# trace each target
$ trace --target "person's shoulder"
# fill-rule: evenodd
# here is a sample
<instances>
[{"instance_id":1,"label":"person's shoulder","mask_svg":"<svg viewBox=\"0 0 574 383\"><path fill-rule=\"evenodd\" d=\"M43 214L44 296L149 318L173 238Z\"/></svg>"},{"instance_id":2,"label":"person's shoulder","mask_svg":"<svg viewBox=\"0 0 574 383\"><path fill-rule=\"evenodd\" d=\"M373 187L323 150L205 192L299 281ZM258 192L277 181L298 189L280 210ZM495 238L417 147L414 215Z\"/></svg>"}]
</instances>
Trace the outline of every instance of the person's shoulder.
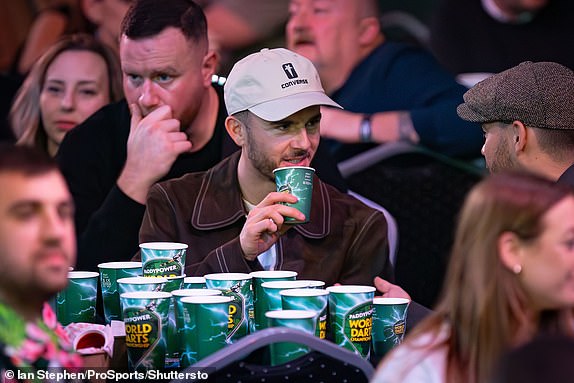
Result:
<instances>
[{"instance_id":1,"label":"person's shoulder","mask_svg":"<svg viewBox=\"0 0 574 383\"><path fill-rule=\"evenodd\" d=\"M417 338L409 340L403 343L387 355L377 370L372 382L381 383L401 382L406 383L414 382L443 383L445 380L445 370L447 354L447 347L440 344L444 342L445 334L443 330L438 333L434 332L421 333Z\"/></svg>"},{"instance_id":2,"label":"person's shoulder","mask_svg":"<svg viewBox=\"0 0 574 383\"><path fill-rule=\"evenodd\" d=\"M65 135L70 135L73 137L86 137L99 136L121 132L125 133L129 133L130 113L125 99L105 105Z\"/></svg>"},{"instance_id":3,"label":"person's shoulder","mask_svg":"<svg viewBox=\"0 0 574 383\"><path fill-rule=\"evenodd\" d=\"M157 190L161 190L168 198L173 199L171 198L195 199L203 183L208 181L210 169L205 171L188 173L180 177L165 180L157 183L153 188Z\"/></svg>"}]
</instances>

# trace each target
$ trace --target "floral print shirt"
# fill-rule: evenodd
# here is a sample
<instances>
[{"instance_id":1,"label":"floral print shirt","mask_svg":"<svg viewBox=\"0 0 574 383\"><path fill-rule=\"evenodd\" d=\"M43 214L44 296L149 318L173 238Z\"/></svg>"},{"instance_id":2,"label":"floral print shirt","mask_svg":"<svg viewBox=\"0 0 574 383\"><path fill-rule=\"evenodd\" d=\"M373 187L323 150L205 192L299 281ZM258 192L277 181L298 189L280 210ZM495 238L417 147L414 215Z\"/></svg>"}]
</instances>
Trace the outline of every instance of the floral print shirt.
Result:
<instances>
[{"instance_id":1,"label":"floral print shirt","mask_svg":"<svg viewBox=\"0 0 574 383\"><path fill-rule=\"evenodd\" d=\"M57 321L56 316L49 304L44 303L42 314L42 319L35 322L27 322L10 307L0 301L0 366L3 382L17 381L17 375L12 379L7 379L4 370L13 370L17 369L28 372L53 368L65 368L71 371L79 371L82 365L81 357L74 352L68 337L62 326Z\"/></svg>"}]
</instances>

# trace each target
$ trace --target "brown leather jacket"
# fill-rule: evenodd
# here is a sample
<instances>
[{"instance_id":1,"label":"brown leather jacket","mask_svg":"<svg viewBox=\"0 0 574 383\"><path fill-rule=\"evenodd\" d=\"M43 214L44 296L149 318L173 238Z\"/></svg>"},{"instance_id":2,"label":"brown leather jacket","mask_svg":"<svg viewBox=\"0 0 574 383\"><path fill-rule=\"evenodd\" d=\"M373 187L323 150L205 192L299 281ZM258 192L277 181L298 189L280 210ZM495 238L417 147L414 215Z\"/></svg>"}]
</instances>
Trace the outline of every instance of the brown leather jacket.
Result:
<instances>
[{"instance_id":1,"label":"brown leather jacket","mask_svg":"<svg viewBox=\"0 0 574 383\"><path fill-rule=\"evenodd\" d=\"M243 205L237 177L237 167L240 151L205 172L193 173L157 184L151 189L146 206L146 211L140 231L140 242L161 241L181 242L188 244L185 273L189 276L218 272L249 272L262 269L258 261L250 262L244 259L239 240L239 235L245 221L246 211ZM315 175L310 223L295 226L280 237L277 246L276 270L292 270L298 272L298 279L316 279L325 281L327 286L335 283L372 285L374 276L380 276L390 281L394 280L392 267L388 258L387 224L383 214L366 206L354 198L322 182Z\"/></svg>"}]
</instances>

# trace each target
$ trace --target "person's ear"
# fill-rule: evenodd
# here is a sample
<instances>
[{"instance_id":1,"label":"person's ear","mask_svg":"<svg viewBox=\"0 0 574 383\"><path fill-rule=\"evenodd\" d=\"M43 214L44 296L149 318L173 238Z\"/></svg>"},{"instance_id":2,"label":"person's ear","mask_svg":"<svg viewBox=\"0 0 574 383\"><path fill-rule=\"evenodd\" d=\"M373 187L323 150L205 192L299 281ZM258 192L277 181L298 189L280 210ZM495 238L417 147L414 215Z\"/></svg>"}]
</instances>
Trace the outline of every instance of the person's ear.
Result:
<instances>
[{"instance_id":1,"label":"person's ear","mask_svg":"<svg viewBox=\"0 0 574 383\"><path fill-rule=\"evenodd\" d=\"M245 142L245 128L242 122L236 118L232 116L228 116L225 121L225 126L228 133L232 139L238 146L242 147Z\"/></svg>"},{"instance_id":2,"label":"person's ear","mask_svg":"<svg viewBox=\"0 0 574 383\"><path fill-rule=\"evenodd\" d=\"M520 121L514 121L512 124L513 143L515 152L517 153L524 152L529 142L530 134L531 133L525 125Z\"/></svg>"},{"instance_id":3,"label":"person's ear","mask_svg":"<svg viewBox=\"0 0 574 383\"><path fill-rule=\"evenodd\" d=\"M511 232L503 232L499 237L497 243L498 254L502 264L510 271L518 275L522 270L522 250L520 241L516 234Z\"/></svg>"},{"instance_id":4,"label":"person's ear","mask_svg":"<svg viewBox=\"0 0 574 383\"><path fill-rule=\"evenodd\" d=\"M359 37L359 45L372 45L375 40L380 36L380 24L376 17L366 17L362 19L361 18L359 26L360 30Z\"/></svg>"},{"instance_id":5,"label":"person's ear","mask_svg":"<svg viewBox=\"0 0 574 383\"><path fill-rule=\"evenodd\" d=\"M102 25L103 19L102 0L81 0L81 4L80 4L82 11L85 16L89 21L97 26Z\"/></svg>"},{"instance_id":6,"label":"person's ear","mask_svg":"<svg viewBox=\"0 0 574 383\"><path fill-rule=\"evenodd\" d=\"M212 78L215 73L216 69L218 65L218 55L214 50L209 50L203 59L202 64L202 76L204 80L204 84L207 86L210 86L212 82Z\"/></svg>"}]
</instances>

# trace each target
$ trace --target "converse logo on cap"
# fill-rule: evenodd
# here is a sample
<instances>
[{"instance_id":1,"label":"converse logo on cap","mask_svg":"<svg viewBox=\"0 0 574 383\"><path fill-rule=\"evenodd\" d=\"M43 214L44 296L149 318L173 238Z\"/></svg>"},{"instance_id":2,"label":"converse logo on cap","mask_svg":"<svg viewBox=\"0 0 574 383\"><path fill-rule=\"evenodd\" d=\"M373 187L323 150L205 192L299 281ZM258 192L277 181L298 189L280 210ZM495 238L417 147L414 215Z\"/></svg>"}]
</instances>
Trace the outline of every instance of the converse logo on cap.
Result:
<instances>
[{"instance_id":1,"label":"converse logo on cap","mask_svg":"<svg viewBox=\"0 0 574 383\"><path fill-rule=\"evenodd\" d=\"M292 63L285 63L287 64L283 64L282 67L285 73L289 79L293 79L298 77L298 75Z\"/></svg>"}]
</instances>

